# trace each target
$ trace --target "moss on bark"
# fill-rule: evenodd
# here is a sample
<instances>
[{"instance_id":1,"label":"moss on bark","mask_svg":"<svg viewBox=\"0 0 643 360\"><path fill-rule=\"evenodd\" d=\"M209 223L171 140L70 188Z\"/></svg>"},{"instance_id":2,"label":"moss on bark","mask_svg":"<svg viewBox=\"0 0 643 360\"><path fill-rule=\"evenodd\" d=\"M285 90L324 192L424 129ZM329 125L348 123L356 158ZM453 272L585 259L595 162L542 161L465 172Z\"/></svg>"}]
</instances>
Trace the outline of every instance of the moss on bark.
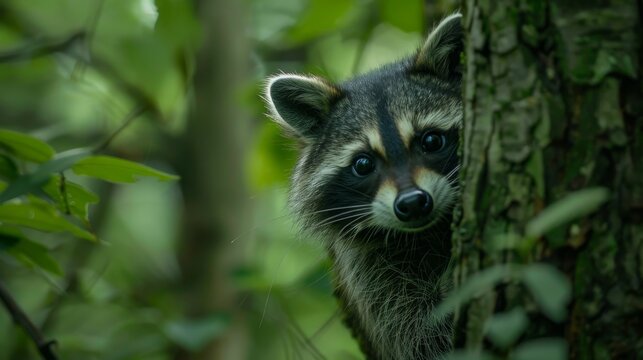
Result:
<instances>
[{"instance_id":1,"label":"moss on bark","mask_svg":"<svg viewBox=\"0 0 643 360\"><path fill-rule=\"evenodd\" d=\"M462 307L456 313L457 324L456 345L473 349L486 349L500 355L509 353L485 339L485 325L494 314L518 307L525 309L530 321L521 342L543 337L566 338L570 359L632 358L643 355L643 246L643 85L641 69L641 1L501 1L469 0L464 2L465 50L466 65L464 142L462 148L462 206L456 210L454 242L455 282L460 287L475 273L498 264L545 262L558 268L570 280L573 297L565 321L557 322L543 315L541 307L519 282L509 281ZM596 211L550 230L543 236L531 238L524 233L529 221L546 209L548 205L580 189L597 186L609 189L609 200Z\"/></svg>"}]
</instances>

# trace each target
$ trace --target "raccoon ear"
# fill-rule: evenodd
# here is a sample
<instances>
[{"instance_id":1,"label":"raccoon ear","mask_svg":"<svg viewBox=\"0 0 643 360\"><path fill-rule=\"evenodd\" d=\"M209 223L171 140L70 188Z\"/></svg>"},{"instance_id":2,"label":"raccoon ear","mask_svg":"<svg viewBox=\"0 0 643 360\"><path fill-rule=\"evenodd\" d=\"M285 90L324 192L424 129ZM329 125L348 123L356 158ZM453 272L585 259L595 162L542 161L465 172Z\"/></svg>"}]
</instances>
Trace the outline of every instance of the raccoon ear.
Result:
<instances>
[{"instance_id":1,"label":"raccoon ear","mask_svg":"<svg viewBox=\"0 0 643 360\"><path fill-rule=\"evenodd\" d=\"M461 76L462 72L460 61L460 55L463 50L463 30L461 22L462 18L461 14L457 13L447 17L440 22L428 36L426 41L413 60L411 71L422 72L428 72L433 75L443 78L450 78L454 76Z\"/></svg>"},{"instance_id":2,"label":"raccoon ear","mask_svg":"<svg viewBox=\"0 0 643 360\"><path fill-rule=\"evenodd\" d=\"M273 119L283 127L290 135L305 141L315 137L320 126L326 118L329 112L331 104L341 96L341 92L336 86L322 78L307 76L284 74L269 79L266 89L266 99Z\"/></svg>"}]
</instances>

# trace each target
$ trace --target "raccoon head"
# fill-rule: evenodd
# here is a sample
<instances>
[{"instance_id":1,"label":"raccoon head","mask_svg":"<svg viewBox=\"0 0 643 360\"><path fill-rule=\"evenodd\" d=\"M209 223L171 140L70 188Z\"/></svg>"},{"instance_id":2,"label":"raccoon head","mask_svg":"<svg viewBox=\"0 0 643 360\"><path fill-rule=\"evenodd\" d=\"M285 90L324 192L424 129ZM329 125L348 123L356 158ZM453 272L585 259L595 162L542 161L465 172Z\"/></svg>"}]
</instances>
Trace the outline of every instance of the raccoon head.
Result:
<instances>
[{"instance_id":1,"label":"raccoon head","mask_svg":"<svg viewBox=\"0 0 643 360\"><path fill-rule=\"evenodd\" d=\"M334 239L343 238L348 234L357 238L371 239L375 233L418 232L429 229L449 216L456 198L459 161L457 154L462 115L460 56L462 49L461 15L457 14L446 18L432 31L424 44L414 56L338 84L313 76L282 74L269 79L266 90L266 98L272 118L291 136L296 138L302 146L298 163L293 173L290 198L293 209L307 228L316 233L329 231Z\"/></svg>"}]
</instances>

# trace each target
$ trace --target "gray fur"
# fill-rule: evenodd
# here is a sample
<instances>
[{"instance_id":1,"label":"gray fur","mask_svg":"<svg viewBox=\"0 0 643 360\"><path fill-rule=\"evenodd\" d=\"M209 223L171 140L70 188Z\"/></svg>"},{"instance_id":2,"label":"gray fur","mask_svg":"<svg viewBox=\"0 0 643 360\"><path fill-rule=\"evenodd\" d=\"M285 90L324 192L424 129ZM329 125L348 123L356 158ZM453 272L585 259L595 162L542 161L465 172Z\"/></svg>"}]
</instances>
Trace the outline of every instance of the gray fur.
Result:
<instances>
[{"instance_id":1,"label":"gray fur","mask_svg":"<svg viewBox=\"0 0 643 360\"><path fill-rule=\"evenodd\" d=\"M462 104L457 66L461 39L460 14L446 18L434 31L416 55L337 85L315 78L307 78L297 75L280 75L270 80L266 93L273 118L292 135L301 140L303 147L291 181L290 206L306 233L323 241L332 259L336 277L336 293L342 304L346 319L369 359L434 359L450 349L451 324L449 319L434 319L431 311L449 287L450 211L457 197L458 188L454 179L459 167L453 151L432 162L413 147L426 128L448 131L461 127ZM379 195L385 185L398 190L409 182L421 186L438 202L425 227L411 232L395 222L395 218L386 223L373 216L374 203L389 209L387 197ZM379 166L371 178L360 179L350 177L351 159L362 153L372 154ZM373 143L382 140L385 144L394 138L401 139L407 147L403 150L373 149ZM421 174L433 174L420 185ZM344 205L346 209L332 210Z\"/></svg>"}]
</instances>

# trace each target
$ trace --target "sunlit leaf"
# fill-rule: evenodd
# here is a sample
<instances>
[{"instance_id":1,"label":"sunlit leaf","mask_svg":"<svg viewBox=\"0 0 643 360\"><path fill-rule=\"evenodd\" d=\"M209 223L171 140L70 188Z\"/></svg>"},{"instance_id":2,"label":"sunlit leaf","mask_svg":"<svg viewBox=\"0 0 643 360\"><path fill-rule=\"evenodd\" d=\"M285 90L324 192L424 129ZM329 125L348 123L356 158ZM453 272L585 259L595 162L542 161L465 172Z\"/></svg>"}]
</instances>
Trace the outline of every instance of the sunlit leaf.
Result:
<instances>
[{"instance_id":1,"label":"sunlit leaf","mask_svg":"<svg viewBox=\"0 0 643 360\"><path fill-rule=\"evenodd\" d=\"M37 267L56 275L64 275L60 264L54 258L49 255L49 250L44 246L28 239L19 231L5 226L0 226L0 251L5 251L26 266L31 267Z\"/></svg>"},{"instance_id":2,"label":"sunlit leaf","mask_svg":"<svg viewBox=\"0 0 643 360\"><path fill-rule=\"evenodd\" d=\"M162 172L141 164L126 160L108 156L92 156L84 159L75 164L72 169L78 175L88 176L111 182L120 183L131 183L135 182L141 177L153 177L163 181L169 181L178 179L178 176L173 175Z\"/></svg>"},{"instance_id":3,"label":"sunlit leaf","mask_svg":"<svg viewBox=\"0 0 643 360\"><path fill-rule=\"evenodd\" d=\"M47 143L32 136L21 133L3 129L0 129L0 145L6 148L17 157L26 160L34 162L41 163L51 159L55 153L54 149L47 144Z\"/></svg>"},{"instance_id":4,"label":"sunlit leaf","mask_svg":"<svg viewBox=\"0 0 643 360\"><path fill-rule=\"evenodd\" d=\"M567 359L568 348L565 340L557 338L543 338L541 339L533 340L520 344L512 353L509 359L514 360L541 360L545 359L550 360L563 360Z\"/></svg>"},{"instance_id":5,"label":"sunlit leaf","mask_svg":"<svg viewBox=\"0 0 643 360\"><path fill-rule=\"evenodd\" d=\"M0 205L0 223L26 227L47 232L69 232L77 237L89 240L96 240L94 235L80 228L59 215L53 207L47 207L43 204L32 204L22 203L20 204L6 204Z\"/></svg>"},{"instance_id":6,"label":"sunlit leaf","mask_svg":"<svg viewBox=\"0 0 643 360\"><path fill-rule=\"evenodd\" d=\"M527 326L529 321L524 309L520 308L515 308L511 310L503 313L497 313L487 320L485 327L487 335L493 343L502 348L506 348L514 343L523 333Z\"/></svg>"},{"instance_id":7,"label":"sunlit leaf","mask_svg":"<svg viewBox=\"0 0 643 360\"><path fill-rule=\"evenodd\" d=\"M570 283L566 276L554 267L546 264L531 264L524 268L523 279L524 283L530 290L536 302L537 302L544 314L554 321L561 321L565 319L567 315L567 308L572 296Z\"/></svg>"},{"instance_id":8,"label":"sunlit leaf","mask_svg":"<svg viewBox=\"0 0 643 360\"><path fill-rule=\"evenodd\" d=\"M87 222L88 220L88 210L89 204L96 203L100 200L97 195L81 186L66 179L63 187L62 177L58 175L52 177L48 183L43 188L44 192L54 200L58 209L62 212L66 212L69 210L70 213Z\"/></svg>"},{"instance_id":9,"label":"sunlit leaf","mask_svg":"<svg viewBox=\"0 0 643 360\"><path fill-rule=\"evenodd\" d=\"M229 315L225 314L214 314L209 316L196 319L184 319L168 323L164 328L165 332L169 338L182 347L187 350L193 351L199 351L213 339L221 334L228 328L230 321Z\"/></svg>"},{"instance_id":10,"label":"sunlit leaf","mask_svg":"<svg viewBox=\"0 0 643 360\"><path fill-rule=\"evenodd\" d=\"M527 224L525 233L529 237L539 237L556 228L573 220L581 218L595 211L604 203L609 199L609 192L606 188L596 187L580 190L572 193L560 200L550 205Z\"/></svg>"},{"instance_id":11,"label":"sunlit leaf","mask_svg":"<svg viewBox=\"0 0 643 360\"><path fill-rule=\"evenodd\" d=\"M6 189L0 195L0 204L39 188L47 182L53 174L60 172L70 167L76 162L89 154L89 150L79 149L75 149L59 154L56 158L41 165L32 173L23 175L12 181Z\"/></svg>"}]
</instances>

